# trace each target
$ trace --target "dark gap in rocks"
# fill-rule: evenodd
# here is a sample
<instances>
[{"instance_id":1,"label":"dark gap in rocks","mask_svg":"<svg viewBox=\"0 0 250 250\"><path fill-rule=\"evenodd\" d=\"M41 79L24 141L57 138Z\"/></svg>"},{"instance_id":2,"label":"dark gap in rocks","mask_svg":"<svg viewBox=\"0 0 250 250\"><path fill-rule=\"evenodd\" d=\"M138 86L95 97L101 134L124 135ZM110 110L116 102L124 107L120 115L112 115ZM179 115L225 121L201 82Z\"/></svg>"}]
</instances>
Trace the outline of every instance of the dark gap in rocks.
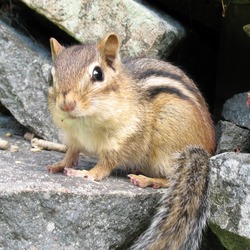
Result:
<instances>
[{"instance_id":1,"label":"dark gap in rocks","mask_svg":"<svg viewBox=\"0 0 250 250\"><path fill-rule=\"evenodd\" d=\"M10 113L6 114L4 114L0 112L0 132L8 132L12 134L19 135L17 136L22 136L27 132L29 131L26 127L19 123Z\"/></svg>"},{"instance_id":2,"label":"dark gap in rocks","mask_svg":"<svg viewBox=\"0 0 250 250\"><path fill-rule=\"evenodd\" d=\"M10 116L11 114L9 110L0 102L0 116L1 114L5 115Z\"/></svg>"},{"instance_id":3,"label":"dark gap in rocks","mask_svg":"<svg viewBox=\"0 0 250 250\"><path fill-rule=\"evenodd\" d=\"M200 249L205 250L214 250L212 249L221 250L226 250L226 249L222 244L219 239L213 232L210 227L207 227L206 231L204 233L203 240L202 238L202 243L200 247Z\"/></svg>"},{"instance_id":4,"label":"dark gap in rocks","mask_svg":"<svg viewBox=\"0 0 250 250\"><path fill-rule=\"evenodd\" d=\"M185 1L158 1L146 0L147 3L170 16L181 23L186 28L186 37L174 50L168 59L173 63L183 69L195 82L203 94L209 106L212 113L214 112L216 83L217 79L217 74L218 58L220 42L220 31L221 11L218 5L214 6L212 2L207 1L207 4L213 12L211 15L211 19L209 21L209 16L200 21L198 19L202 17L197 15L199 6L193 6L192 2L196 2L190 0L190 4ZM208 22L207 26L205 22Z\"/></svg>"}]
</instances>

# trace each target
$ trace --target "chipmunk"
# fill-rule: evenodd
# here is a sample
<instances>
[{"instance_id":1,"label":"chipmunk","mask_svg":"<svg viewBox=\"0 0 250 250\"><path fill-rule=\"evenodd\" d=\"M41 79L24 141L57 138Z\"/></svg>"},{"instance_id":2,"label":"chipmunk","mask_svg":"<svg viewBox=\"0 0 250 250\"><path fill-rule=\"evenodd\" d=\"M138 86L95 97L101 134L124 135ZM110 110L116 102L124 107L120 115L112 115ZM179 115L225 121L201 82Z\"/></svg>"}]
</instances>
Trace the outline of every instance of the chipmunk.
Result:
<instances>
[{"instance_id":1,"label":"chipmunk","mask_svg":"<svg viewBox=\"0 0 250 250\"><path fill-rule=\"evenodd\" d=\"M116 33L110 33L97 44L77 45L65 48L54 38L50 39L52 57L54 64L51 71L53 81L48 93L49 108L54 122L63 132L68 148L64 160L48 167L49 173L63 172L69 176L80 176L86 179L98 181L109 176L111 171L119 167L129 168L134 174L136 170L142 175L130 174L130 179L133 184L140 187L167 188L166 193L163 197L157 213L150 227L132 248L137 250L142 249L172 250L197 249L209 211L208 191L209 173L209 156L214 153L215 146L213 122L204 99L193 81L185 75L183 71L167 62L154 59L144 58L121 61L119 54L120 41ZM99 160L95 167L88 171L72 169L78 159L79 153L82 149L98 156Z\"/></svg>"}]
</instances>

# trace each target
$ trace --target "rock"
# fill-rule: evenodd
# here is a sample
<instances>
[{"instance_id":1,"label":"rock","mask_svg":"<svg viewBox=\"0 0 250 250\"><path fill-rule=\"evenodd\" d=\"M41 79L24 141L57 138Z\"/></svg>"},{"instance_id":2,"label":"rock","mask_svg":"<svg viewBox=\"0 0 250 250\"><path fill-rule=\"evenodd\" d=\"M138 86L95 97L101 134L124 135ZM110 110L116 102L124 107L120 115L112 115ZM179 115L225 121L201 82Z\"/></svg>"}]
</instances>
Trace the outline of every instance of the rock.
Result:
<instances>
[{"instance_id":1,"label":"rock","mask_svg":"<svg viewBox=\"0 0 250 250\"><path fill-rule=\"evenodd\" d=\"M127 178L114 175L100 182L91 182L75 177L68 177L61 174L52 175L47 172L46 166L63 158L63 154L49 151L31 152L29 143L14 136L10 138L3 138L11 144L19 146L19 151L14 153L7 151L0 151L0 248L5 249L77 249L126 249L148 224L155 207L161 196L161 190L141 189L132 185ZM80 165L86 168L92 167L94 163L81 159Z\"/></svg>"},{"instance_id":2,"label":"rock","mask_svg":"<svg viewBox=\"0 0 250 250\"><path fill-rule=\"evenodd\" d=\"M238 126L231 122L223 121L219 121L218 125L217 126L218 140L216 154L227 152L238 151L243 153L244 152L250 152L250 130Z\"/></svg>"},{"instance_id":3,"label":"rock","mask_svg":"<svg viewBox=\"0 0 250 250\"><path fill-rule=\"evenodd\" d=\"M82 43L95 42L110 32L115 32L119 34L123 43L121 54L124 56L136 57L143 56L149 56L161 58L166 58L170 53L175 45L184 37L185 33L184 28L177 22L167 15L152 10L135 1L130 0L112 1L106 0L102 1L80 0L69 1L65 0L53 0L49 1L31 0L21 0L27 5L34 10L45 17Z\"/></svg>"},{"instance_id":4,"label":"rock","mask_svg":"<svg viewBox=\"0 0 250 250\"><path fill-rule=\"evenodd\" d=\"M128 178L115 174L100 182L88 182L80 178L63 176L63 174L48 174L46 166L63 158L64 154L50 151L30 152L31 144L17 136L9 137L4 137L5 132L0 130L0 138L8 140L9 144L18 146L19 151L14 153L7 151L0 151L0 249L7 249L103 249L128 249L134 240L147 226L155 210L156 205L165 190L141 189L130 184ZM212 214L210 225L213 231L221 240L226 249L249 249L250 238L250 154L225 153L211 158L211 197L212 203L211 210ZM81 158L79 166L88 169L95 164L94 160Z\"/></svg>"},{"instance_id":5,"label":"rock","mask_svg":"<svg viewBox=\"0 0 250 250\"><path fill-rule=\"evenodd\" d=\"M248 128L249 130L250 128L250 110L247 105L247 92L239 94L233 96L233 97L226 101L224 105L223 106L222 116L227 120L233 122L239 126Z\"/></svg>"},{"instance_id":6,"label":"rock","mask_svg":"<svg viewBox=\"0 0 250 250\"><path fill-rule=\"evenodd\" d=\"M0 45L1 49L0 54L0 101L15 117L19 122L33 131L38 135L44 138L52 140L57 139L57 131L55 127L52 123L50 115L47 106L47 92L48 86L47 79L50 66L50 62L48 58L48 53L46 54L45 50L36 44L33 43L27 38L18 33L0 21Z\"/></svg>"},{"instance_id":7,"label":"rock","mask_svg":"<svg viewBox=\"0 0 250 250\"><path fill-rule=\"evenodd\" d=\"M250 249L250 154L232 153L225 153L211 157L211 192L210 196L211 200L211 227L214 232L220 239L226 249Z\"/></svg>"}]
</instances>

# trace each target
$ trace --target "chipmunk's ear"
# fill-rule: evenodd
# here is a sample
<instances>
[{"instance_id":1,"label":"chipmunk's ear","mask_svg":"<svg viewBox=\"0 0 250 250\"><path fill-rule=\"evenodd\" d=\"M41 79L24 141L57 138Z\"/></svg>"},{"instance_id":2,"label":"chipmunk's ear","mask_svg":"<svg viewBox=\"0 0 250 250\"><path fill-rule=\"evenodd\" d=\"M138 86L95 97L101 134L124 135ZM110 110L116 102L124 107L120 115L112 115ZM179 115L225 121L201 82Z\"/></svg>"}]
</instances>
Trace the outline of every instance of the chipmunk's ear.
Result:
<instances>
[{"instance_id":1,"label":"chipmunk's ear","mask_svg":"<svg viewBox=\"0 0 250 250\"><path fill-rule=\"evenodd\" d=\"M119 61L119 56L120 42L118 36L114 33L110 33L103 39L102 39L98 45L98 48L100 52L101 56L111 68L115 67L115 63Z\"/></svg>"},{"instance_id":2,"label":"chipmunk's ear","mask_svg":"<svg viewBox=\"0 0 250 250\"><path fill-rule=\"evenodd\" d=\"M50 44L52 59L55 60L56 56L62 51L64 47L54 38L50 38Z\"/></svg>"}]
</instances>

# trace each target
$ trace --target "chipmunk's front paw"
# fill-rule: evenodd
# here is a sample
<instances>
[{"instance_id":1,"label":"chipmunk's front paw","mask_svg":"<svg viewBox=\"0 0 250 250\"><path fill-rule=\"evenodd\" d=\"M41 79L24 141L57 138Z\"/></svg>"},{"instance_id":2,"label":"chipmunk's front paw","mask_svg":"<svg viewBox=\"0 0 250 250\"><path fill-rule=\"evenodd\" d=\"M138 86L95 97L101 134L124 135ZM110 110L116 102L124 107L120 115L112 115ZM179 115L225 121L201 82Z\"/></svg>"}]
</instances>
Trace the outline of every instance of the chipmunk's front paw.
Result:
<instances>
[{"instance_id":1,"label":"chipmunk's front paw","mask_svg":"<svg viewBox=\"0 0 250 250\"><path fill-rule=\"evenodd\" d=\"M70 168L64 168L64 174L67 176L81 177L88 180L92 181L96 180L95 176L91 175L91 173L89 171L85 170L77 170Z\"/></svg>"},{"instance_id":2,"label":"chipmunk's front paw","mask_svg":"<svg viewBox=\"0 0 250 250\"><path fill-rule=\"evenodd\" d=\"M77 165L77 161L69 162L62 161L57 163L56 163L52 165L47 166L48 172L52 174L54 174L60 172L64 172L64 170L66 167L71 168L69 167L73 167Z\"/></svg>"},{"instance_id":3,"label":"chipmunk's front paw","mask_svg":"<svg viewBox=\"0 0 250 250\"><path fill-rule=\"evenodd\" d=\"M64 166L65 168L64 164L59 163L55 163L57 164L47 166L48 171L50 174L54 174L59 172L63 172L64 170Z\"/></svg>"}]
</instances>

